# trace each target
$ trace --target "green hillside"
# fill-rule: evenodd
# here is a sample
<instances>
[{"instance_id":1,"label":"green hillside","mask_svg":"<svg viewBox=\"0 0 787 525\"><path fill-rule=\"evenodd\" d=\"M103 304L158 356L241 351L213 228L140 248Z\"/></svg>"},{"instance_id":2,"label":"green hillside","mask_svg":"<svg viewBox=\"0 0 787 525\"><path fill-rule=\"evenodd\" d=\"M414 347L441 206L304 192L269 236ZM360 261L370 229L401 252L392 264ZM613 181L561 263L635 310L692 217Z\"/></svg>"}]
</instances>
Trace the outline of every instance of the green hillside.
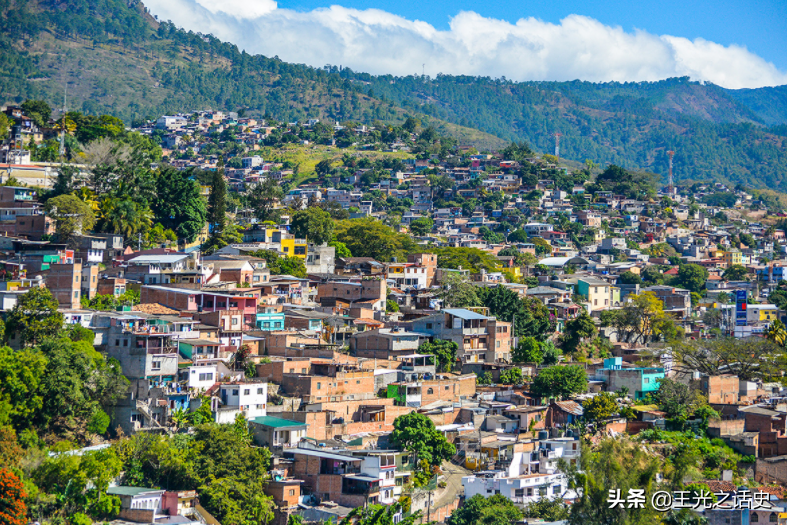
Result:
<instances>
[{"instance_id":1,"label":"green hillside","mask_svg":"<svg viewBox=\"0 0 787 525\"><path fill-rule=\"evenodd\" d=\"M19 102L28 98L42 98L59 107L65 83L68 87L68 107L92 114L110 113L130 123L172 112L207 108L244 111L251 115L271 115L281 120L311 119L402 122L408 113L417 115L440 130L483 149L495 149L511 140L526 140L542 151L552 152L555 132L562 133L561 156L582 162L586 159L666 174L668 149L675 150L675 173L678 180L719 180L787 191L787 87L746 90L729 90L680 78L656 82L626 83L555 82L515 82L477 77L440 75L436 78L375 76L336 67L315 68L239 51L237 47L210 36L180 30L168 23L158 24L139 2L118 0L0 0L0 42L5 50L0 56L0 97L6 102Z\"/></svg>"},{"instance_id":2,"label":"green hillside","mask_svg":"<svg viewBox=\"0 0 787 525\"><path fill-rule=\"evenodd\" d=\"M283 120L314 118L344 120L404 122L405 111L390 102L367 96L363 83L355 83L334 73L260 56L252 56L212 37L179 30L170 24L160 24L147 14L143 4L118 0L43 0L28 3L0 0L2 36L5 52L0 60L0 95L5 102L19 102L28 98L41 98L58 107L62 104L64 85L67 84L68 107L90 114L112 114L130 123L173 112L204 109L246 110L257 115L269 114ZM441 132L451 134L464 143L472 143L484 148L496 149L506 144L501 138L426 116L425 120ZM11 36L27 32L22 39Z\"/></svg>"},{"instance_id":3,"label":"green hillside","mask_svg":"<svg viewBox=\"0 0 787 525\"><path fill-rule=\"evenodd\" d=\"M591 159L602 164L613 163L630 168L641 168L663 174L667 172L667 150L676 150L674 173L677 179L702 180L714 179L786 190L787 151L784 134L764 125L776 123L773 116L778 114L778 104L771 105L770 113L760 113L719 86L704 85L681 78L651 83L528 82L522 83L474 77L440 76L435 79L417 77L379 77L341 72L350 77L370 82L375 92L395 101L404 108L421 111L442 119L477 128L510 140L527 140L543 152L554 149L554 132L561 132L561 156L578 160ZM749 102L765 100L765 95L749 95Z\"/></svg>"}]
</instances>

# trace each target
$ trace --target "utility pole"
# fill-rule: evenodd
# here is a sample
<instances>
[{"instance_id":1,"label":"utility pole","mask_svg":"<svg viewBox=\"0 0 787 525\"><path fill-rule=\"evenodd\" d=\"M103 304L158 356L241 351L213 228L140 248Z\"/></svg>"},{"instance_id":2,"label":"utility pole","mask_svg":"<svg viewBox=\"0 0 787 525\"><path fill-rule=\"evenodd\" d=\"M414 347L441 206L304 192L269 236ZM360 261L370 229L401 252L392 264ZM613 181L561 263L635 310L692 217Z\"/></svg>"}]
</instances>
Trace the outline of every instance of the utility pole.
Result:
<instances>
[{"instance_id":1,"label":"utility pole","mask_svg":"<svg viewBox=\"0 0 787 525\"><path fill-rule=\"evenodd\" d=\"M141 233L142 232L138 233L138 251L141 251L141 247L142 239Z\"/></svg>"}]
</instances>

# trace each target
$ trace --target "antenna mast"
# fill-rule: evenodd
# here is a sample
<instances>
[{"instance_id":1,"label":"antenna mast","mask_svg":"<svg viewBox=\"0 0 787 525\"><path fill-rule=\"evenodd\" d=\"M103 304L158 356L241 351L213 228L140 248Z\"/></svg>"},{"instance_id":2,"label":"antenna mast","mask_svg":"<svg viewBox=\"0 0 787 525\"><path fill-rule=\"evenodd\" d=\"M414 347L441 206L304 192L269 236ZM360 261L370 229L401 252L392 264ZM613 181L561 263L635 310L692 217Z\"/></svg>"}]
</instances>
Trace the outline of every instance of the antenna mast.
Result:
<instances>
[{"instance_id":1,"label":"antenna mast","mask_svg":"<svg viewBox=\"0 0 787 525\"><path fill-rule=\"evenodd\" d=\"M552 135L555 137L555 157L560 158L559 149L559 144L560 138L563 134L559 132L556 132Z\"/></svg>"},{"instance_id":2,"label":"antenna mast","mask_svg":"<svg viewBox=\"0 0 787 525\"><path fill-rule=\"evenodd\" d=\"M668 188L668 192L670 195L674 193L673 166L673 157L675 152L669 149L667 152L669 160L669 165Z\"/></svg>"},{"instance_id":3,"label":"antenna mast","mask_svg":"<svg viewBox=\"0 0 787 525\"><path fill-rule=\"evenodd\" d=\"M62 111L61 122L61 129L59 143L59 155L61 158L61 162L65 152L64 147L64 138L66 121L65 121L67 109L66 110L67 98L67 82L64 82L64 94Z\"/></svg>"}]
</instances>

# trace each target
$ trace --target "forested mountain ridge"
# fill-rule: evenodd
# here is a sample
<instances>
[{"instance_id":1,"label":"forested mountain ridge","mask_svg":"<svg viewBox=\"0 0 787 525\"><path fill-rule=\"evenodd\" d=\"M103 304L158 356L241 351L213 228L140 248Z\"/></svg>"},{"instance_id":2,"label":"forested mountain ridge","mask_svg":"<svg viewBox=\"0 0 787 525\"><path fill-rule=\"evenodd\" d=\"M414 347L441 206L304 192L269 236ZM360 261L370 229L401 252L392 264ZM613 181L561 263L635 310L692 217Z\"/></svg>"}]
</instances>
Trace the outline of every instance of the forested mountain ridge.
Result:
<instances>
[{"instance_id":1,"label":"forested mountain ridge","mask_svg":"<svg viewBox=\"0 0 787 525\"><path fill-rule=\"evenodd\" d=\"M510 140L527 140L543 152L554 149L554 132L562 133L560 145L561 156L579 160L588 159L667 174L667 149L676 151L674 172L678 180L721 180L787 190L782 174L787 170L787 151L783 127L768 127L765 123L776 123L781 110L778 103L769 105L763 101L778 98L778 90L743 94L751 104L760 104L769 109L769 113L759 113L736 98L732 91L679 78L649 83L531 82L521 83L485 78L444 75L433 79L418 76L396 77L355 74L354 78L369 82L376 93L393 100L403 107L476 128Z\"/></svg>"},{"instance_id":2,"label":"forested mountain ridge","mask_svg":"<svg viewBox=\"0 0 787 525\"><path fill-rule=\"evenodd\" d=\"M375 76L333 66L318 69L239 51L237 47L210 36L180 30L171 24L156 22L139 2L118 0L0 0L0 27L5 51L0 56L0 98L9 103L40 97L59 107L65 82L68 86L69 107L93 114L110 113L130 122L173 112L208 108L230 110L246 109L252 115L269 114L281 120L313 118L362 121L403 121L407 113L424 116L441 131L482 148L497 148L507 141L526 140L545 153L554 150L554 132L561 132L561 157L649 170L666 176L668 150L676 150L674 174L678 180L719 180L787 191L787 86L735 91L682 78L640 83L522 82L467 76L410 77Z\"/></svg>"},{"instance_id":3,"label":"forested mountain ridge","mask_svg":"<svg viewBox=\"0 0 787 525\"><path fill-rule=\"evenodd\" d=\"M257 115L269 114L281 120L299 120L310 118L372 122L376 120L402 122L406 119L405 111L390 102L369 96L363 83L355 83L332 72L283 62L277 58L250 55L213 37L180 30L168 23L157 23L140 2L119 0L35 0L28 2L0 0L0 41L5 51L0 56L0 102L19 102L31 98L46 100L55 107L61 107L66 83L69 109L77 109L89 114L110 114L124 119L127 124L169 113L201 109L234 110L246 109ZM438 131L456 136L459 140L494 149L504 146L505 141L495 136L426 117Z\"/></svg>"}]
</instances>

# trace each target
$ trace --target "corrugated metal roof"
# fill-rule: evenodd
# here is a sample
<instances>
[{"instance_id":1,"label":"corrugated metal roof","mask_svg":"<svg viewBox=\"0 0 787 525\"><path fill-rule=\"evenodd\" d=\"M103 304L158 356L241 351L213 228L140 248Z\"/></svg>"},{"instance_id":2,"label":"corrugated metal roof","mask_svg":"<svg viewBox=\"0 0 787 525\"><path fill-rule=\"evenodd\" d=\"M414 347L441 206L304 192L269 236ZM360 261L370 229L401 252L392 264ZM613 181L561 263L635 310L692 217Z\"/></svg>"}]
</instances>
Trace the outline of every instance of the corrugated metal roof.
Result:
<instances>
[{"instance_id":1,"label":"corrugated metal roof","mask_svg":"<svg viewBox=\"0 0 787 525\"><path fill-rule=\"evenodd\" d=\"M583 409L581 405L573 401L559 401L554 403L562 410L570 414L579 416L583 415Z\"/></svg>"},{"instance_id":2,"label":"corrugated metal roof","mask_svg":"<svg viewBox=\"0 0 787 525\"><path fill-rule=\"evenodd\" d=\"M488 319L488 317L466 309L444 309L443 311L461 319L466 320L483 320Z\"/></svg>"}]
</instances>

